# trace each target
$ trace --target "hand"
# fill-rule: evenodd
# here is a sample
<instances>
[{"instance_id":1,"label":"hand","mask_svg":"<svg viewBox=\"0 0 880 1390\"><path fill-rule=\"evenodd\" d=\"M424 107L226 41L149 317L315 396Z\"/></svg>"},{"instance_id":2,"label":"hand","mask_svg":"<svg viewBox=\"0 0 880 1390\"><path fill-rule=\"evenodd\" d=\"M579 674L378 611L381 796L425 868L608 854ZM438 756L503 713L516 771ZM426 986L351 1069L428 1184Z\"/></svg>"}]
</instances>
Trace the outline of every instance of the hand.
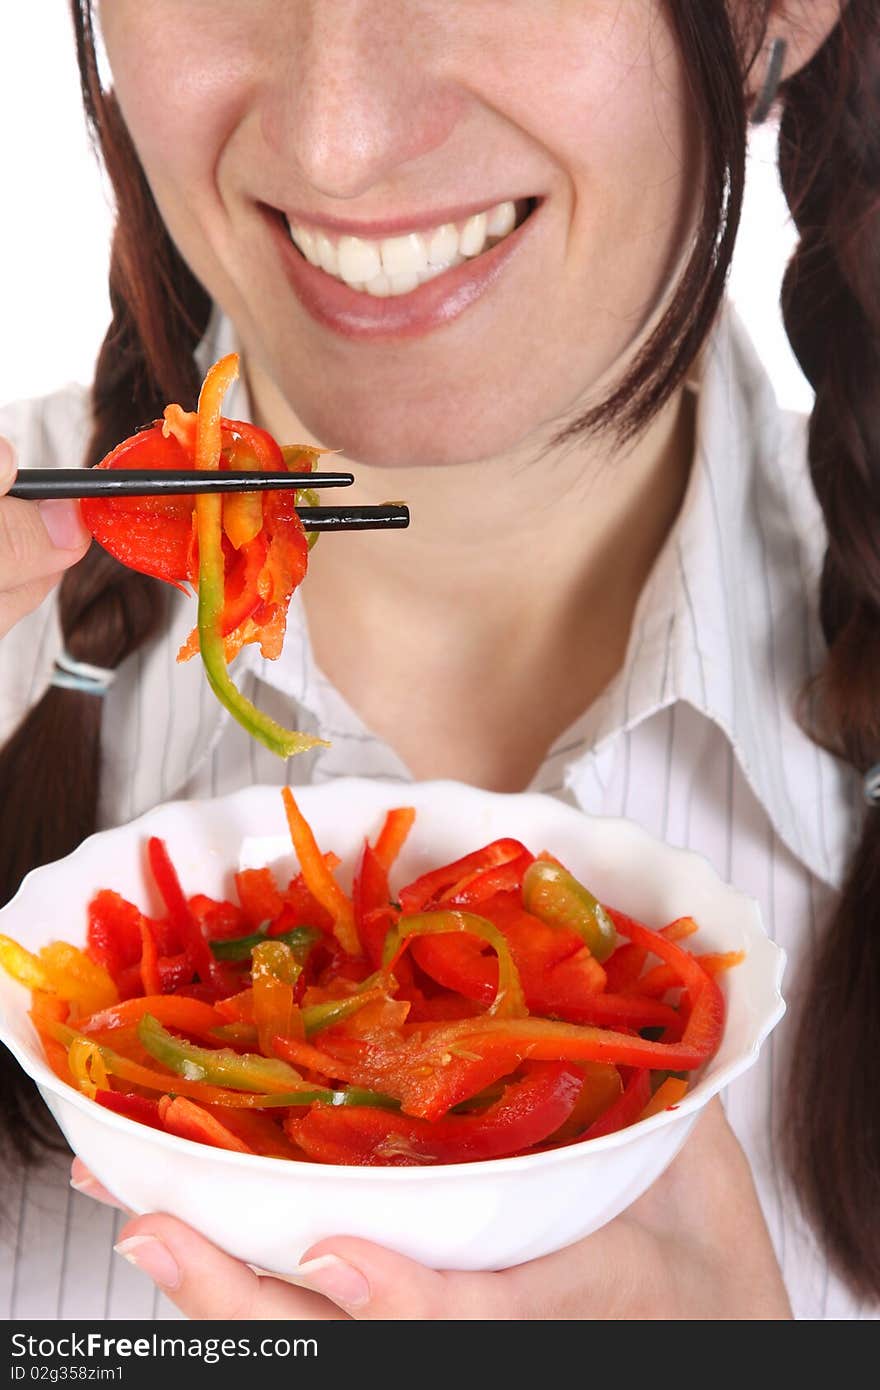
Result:
<instances>
[{"instance_id":1,"label":"hand","mask_svg":"<svg viewBox=\"0 0 880 1390\"><path fill-rule=\"evenodd\" d=\"M123 1230L117 1250L152 1277L187 1316L199 1319L373 1319L377 1320L558 1319L790 1319L791 1311L745 1157L716 1100L708 1107L681 1154L647 1194L602 1230L561 1252L500 1273L438 1273L367 1242L342 1236L322 1241L306 1253L297 1282L257 1274L169 1215L146 1215L131 1221ZM76 1189L109 1203L115 1201L75 1159L72 1180Z\"/></svg>"},{"instance_id":2,"label":"hand","mask_svg":"<svg viewBox=\"0 0 880 1390\"><path fill-rule=\"evenodd\" d=\"M0 637L39 605L67 568L82 558L88 548L91 538L84 525L77 502L56 500L35 503L5 496L15 479L16 466L12 448L5 439L0 438Z\"/></svg>"}]
</instances>

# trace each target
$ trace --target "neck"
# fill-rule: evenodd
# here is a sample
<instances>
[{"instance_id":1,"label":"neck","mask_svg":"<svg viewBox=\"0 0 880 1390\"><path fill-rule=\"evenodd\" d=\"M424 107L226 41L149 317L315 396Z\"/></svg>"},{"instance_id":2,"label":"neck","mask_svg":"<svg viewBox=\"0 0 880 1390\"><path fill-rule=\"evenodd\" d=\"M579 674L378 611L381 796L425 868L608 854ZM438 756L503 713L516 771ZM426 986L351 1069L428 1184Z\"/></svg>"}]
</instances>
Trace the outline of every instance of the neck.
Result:
<instances>
[{"instance_id":1,"label":"neck","mask_svg":"<svg viewBox=\"0 0 880 1390\"><path fill-rule=\"evenodd\" d=\"M586 440L538 455L534 443L515 453L456 466L392 468L351 464L357 480L345 501L372 503L405 499L413 519L408 531L326 537L316 549L303 597L318 663L375 732L386 735L417 776L452 775L504 789L523 787L555 737L594 700L622 664L637 598L682 504L693 448L692 396L681 391L625 453L610 450L606 441ZM255 370L248 375L256 419L283 442L315 443L268 379ZM450 725L450 749L437 751L436 720L409 718L414 695L421 710L432 709L432 692L441 726ZM524 715L528 734L519 747L498 733L501 722L522 728ZM455 707L468 710L468 721L448 718Z\"/></svg>"}]
</instances>

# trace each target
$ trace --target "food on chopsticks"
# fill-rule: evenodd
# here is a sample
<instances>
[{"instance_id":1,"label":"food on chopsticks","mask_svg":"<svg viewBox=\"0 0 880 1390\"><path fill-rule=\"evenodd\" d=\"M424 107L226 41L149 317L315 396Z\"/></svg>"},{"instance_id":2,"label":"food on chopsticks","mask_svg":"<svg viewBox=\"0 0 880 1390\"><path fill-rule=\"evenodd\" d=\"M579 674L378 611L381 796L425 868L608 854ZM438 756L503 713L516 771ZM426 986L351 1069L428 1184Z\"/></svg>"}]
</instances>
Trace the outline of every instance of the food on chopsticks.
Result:
<instances>
[{"instance_id":1,"label":"food on chopsticks","mask_svg":"<svg viewBox=\"0 0 880 1390\"><path fill-rule=\"evenodd\" d=\"M32 991L32 1018L55 1074L108 1109L166 1132L234 1151L335 1164L400 1165L465 1162L516 1155L611 1133L680 1102L692 1074L712 1058L723 1034L724 1002L716 977L743 958L740 952L693 954L681 944L698 926L685 916L656 931L600 902L549 853L533 854L516 839L502 838L393 890L389 878L416 816L408 807L389 811L374 843L365 840L349 896L337 881L338 858L318 845L289 788L282 793L299 870L285 887L268 868L242 870L235 876L237 901L185 894L164 841L149 839L146 858L165 910L154 919L110 889L97 891L89 907L86 950L58 941L35 954L0 936L0 965Z\"/></svg>"},{"instance_id":2,"label":"food on chopsticks","mask_svg":"<svg viewBox=\"0 0 880 1390\"><path fill-rule=\"evenodd\" d=\"M208 681L218 699L246 730L275 753L285 758L323 742L318 739L283 727L260 711L236 688L226 668L245 644L259 643L262 656L273 659L281 653L290 599L307 572L309 541L296 510L297 502L318 503L311 490L270 490L266 492L82 499L83 520L95 539L123 564L183 589L189 584L198 593L198 623L177 657L180 662L200 652ZM120 444L96 467L110 469L221 469L311 472L321 450L295 447L282 450L268 433L254 425L221 417L221 399L238 374L238 355L230 353L208 370L195 413L169 404L162 419Z\"/></svg>"}]
</instances>

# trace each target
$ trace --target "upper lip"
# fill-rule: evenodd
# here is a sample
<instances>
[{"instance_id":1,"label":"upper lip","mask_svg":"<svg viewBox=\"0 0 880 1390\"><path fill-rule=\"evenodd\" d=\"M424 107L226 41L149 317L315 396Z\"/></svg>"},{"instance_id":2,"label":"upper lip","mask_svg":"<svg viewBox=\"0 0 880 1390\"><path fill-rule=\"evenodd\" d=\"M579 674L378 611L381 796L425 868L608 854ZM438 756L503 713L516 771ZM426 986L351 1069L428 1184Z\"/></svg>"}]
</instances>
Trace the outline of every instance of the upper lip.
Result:
<instances>
[{"instance_id":1,"label":"upper lip","mask_svg":"<svg viewBox=\"0 0 880 1390\"><path fill-rule=\"evenodd\" d=\"M305 212L290 208L279 209L291 224L303 226L317 230L369 240L423 230L450 223L461 222L478 213L486 212L500 203L508 201L520 204L531 196L505 194L492 199L483 198L479 201L424 211L381 218L355 219Z\"/></svg>"}]
</instances>

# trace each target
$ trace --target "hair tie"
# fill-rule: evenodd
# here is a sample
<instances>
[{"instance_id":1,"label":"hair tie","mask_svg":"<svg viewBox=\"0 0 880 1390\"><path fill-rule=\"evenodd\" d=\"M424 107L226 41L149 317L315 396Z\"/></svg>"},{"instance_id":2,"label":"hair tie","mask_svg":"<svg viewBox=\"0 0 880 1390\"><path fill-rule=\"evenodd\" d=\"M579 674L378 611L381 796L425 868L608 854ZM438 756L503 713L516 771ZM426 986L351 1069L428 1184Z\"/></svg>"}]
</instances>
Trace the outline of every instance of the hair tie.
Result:
<instances>
[{"instance_id":1,"label":"hair tie","mask_svg":"<svg viewBox=\"0 0 880 1390\"><path fill-rule=\"evenodd\" d=\"M880 763L876 763L864 774L863 785L864 800L870 805L880 805Z\"/></svg>"},{"instance_id":2,"label":"hair tie","mask_svg":"<svg viewBox=\"0 0 880 1390\"><path fill-rule=\"evenodd\" d=\"M760 124L766 119L777 95L783 68L787 44L784 38L776 38L771 44L765 81L756 99L750 118L750 124Z\"/></svg>"},{"instance_id":3,"label":"hair tie","mask_svg":"<svg viewBox=\"0 0 880 1390\"><path fill-rule=\"evenodd\" d=\"M53 675L49 685L100 696L105 695L117 675L114 669L104 668L74 659L63 649L55 659Z\"/></svg>"}]
</instances>

